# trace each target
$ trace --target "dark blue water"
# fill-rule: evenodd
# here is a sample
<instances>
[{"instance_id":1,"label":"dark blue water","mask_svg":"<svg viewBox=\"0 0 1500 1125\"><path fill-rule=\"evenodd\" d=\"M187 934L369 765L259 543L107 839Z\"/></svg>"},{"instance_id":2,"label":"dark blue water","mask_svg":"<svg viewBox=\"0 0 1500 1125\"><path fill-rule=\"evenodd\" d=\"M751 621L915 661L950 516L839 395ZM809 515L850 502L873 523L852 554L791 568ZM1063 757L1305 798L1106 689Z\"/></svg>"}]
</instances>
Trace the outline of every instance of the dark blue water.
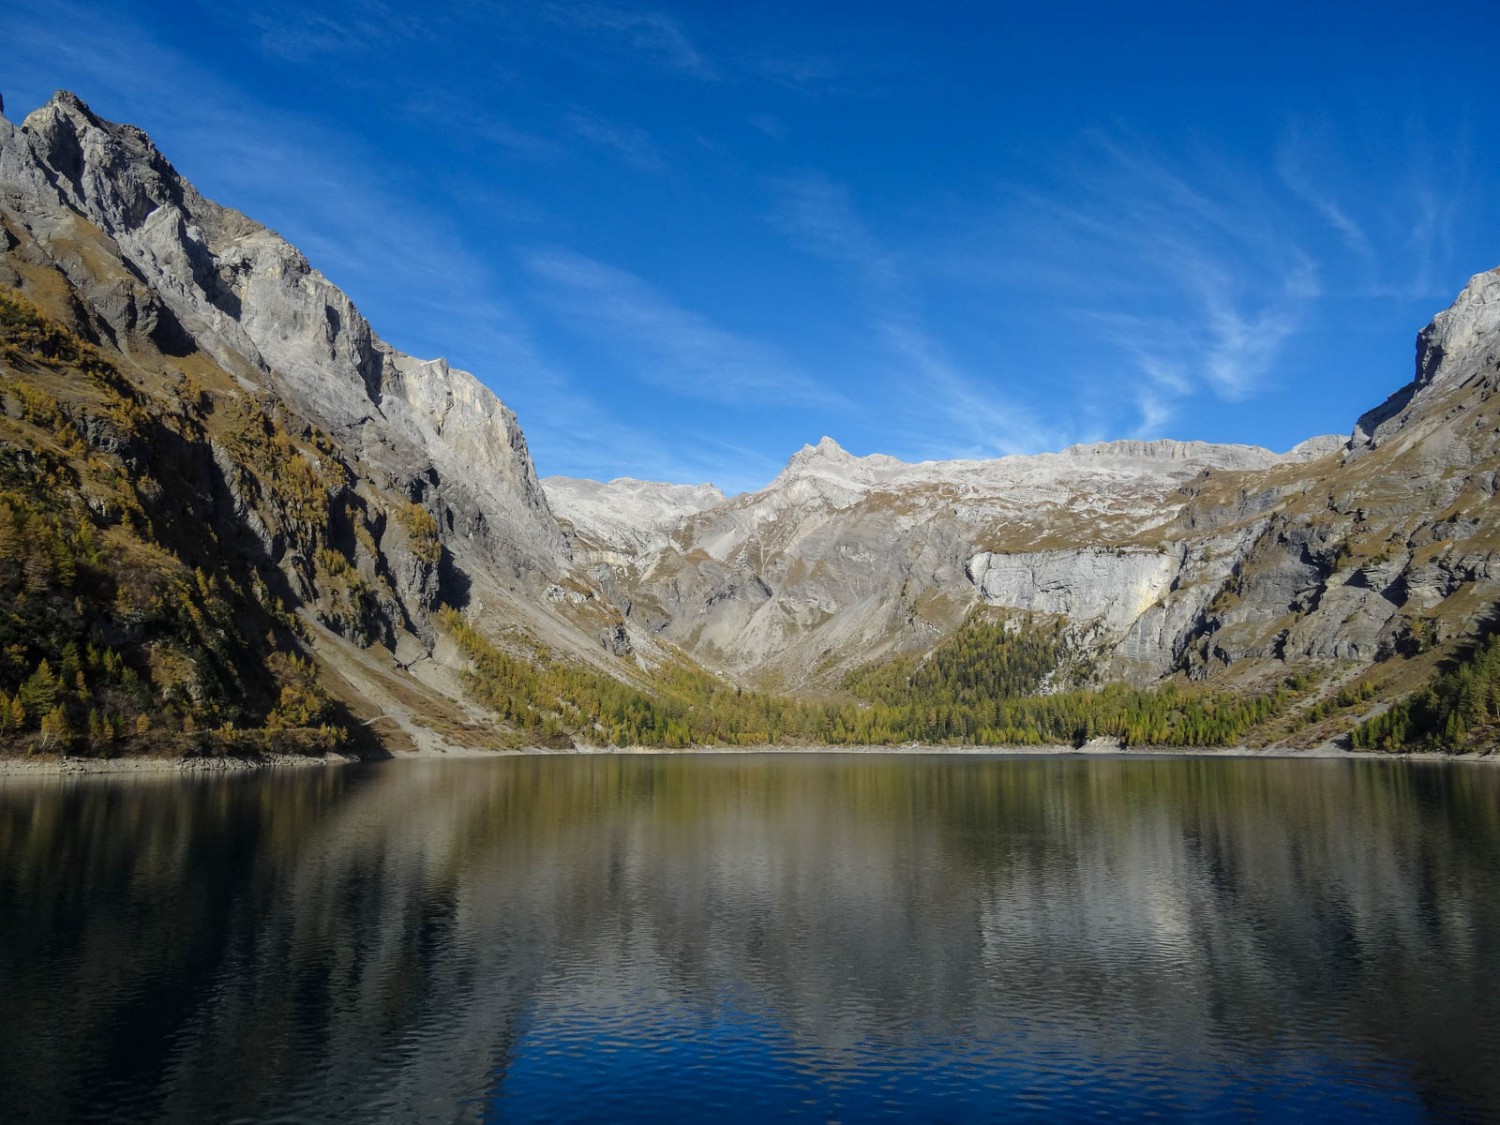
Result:
<instances>
[{"instance_id":1,"label":"dark blue water","mask_svg":"<svg viewBox=\"0 0 1500 1125\"><path fill-rule=\"evenodd\" d=\"M999 1121L1234 1118L1401 1121L1500 1120L1500 770L1481 765L1324 761L816 756L513 759L381 765L228 778L117 782L0 781L0 1119L19 1121L508 1121L749 1119Z\"/></svg>"}]
</instances>

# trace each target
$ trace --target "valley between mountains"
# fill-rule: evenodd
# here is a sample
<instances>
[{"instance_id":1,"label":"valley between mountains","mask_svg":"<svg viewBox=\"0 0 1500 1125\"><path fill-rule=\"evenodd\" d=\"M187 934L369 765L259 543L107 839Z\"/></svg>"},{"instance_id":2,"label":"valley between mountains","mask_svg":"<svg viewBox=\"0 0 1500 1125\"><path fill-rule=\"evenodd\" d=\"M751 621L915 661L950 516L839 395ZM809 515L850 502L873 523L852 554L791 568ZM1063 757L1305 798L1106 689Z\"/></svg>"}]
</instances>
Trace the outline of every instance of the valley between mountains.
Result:
<instances>
[{"instance_id":1,"label":"valley between mountains","mask_svg":"<svg viewBox=\"0 0 1500 1125\"><path fill-rule=\"evenodd\" d=\"M1313 437L1289 451L1171 441L1120 441L995 460L910 463L847 453L828 437L797 452L765 488L730 497L709 486L538 477L517 417L473 375L386 345L343 293L275 232L200 195L140 129L99 119L78 97L62 92L19 124L0 118L0 746L7 755L243 755L619 745L1105 744L1491 750L1500 729L1500 659L1490 638L1500 597L1500 270L1480 274L1418 334L1414 378L1336 436Z\"/></svg>"}]
</instances>

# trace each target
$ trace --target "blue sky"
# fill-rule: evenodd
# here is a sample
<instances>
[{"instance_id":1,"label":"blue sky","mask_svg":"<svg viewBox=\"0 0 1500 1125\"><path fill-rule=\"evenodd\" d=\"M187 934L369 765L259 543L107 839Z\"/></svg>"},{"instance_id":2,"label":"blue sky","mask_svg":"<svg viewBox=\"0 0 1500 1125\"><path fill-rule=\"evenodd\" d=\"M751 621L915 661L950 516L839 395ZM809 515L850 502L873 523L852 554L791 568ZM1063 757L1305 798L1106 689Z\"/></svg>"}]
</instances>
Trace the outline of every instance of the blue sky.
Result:
<instances>
[{"instance_id":1,"label":"blue sky","mask_svg":"<svg viewBox=\"0 0 1500 1125\"><path fill-rule=\"evenodd\" d=\"M909 460L1002 455L1120 437L1192 438L1287 447L1312 434L1339 431L1411 377L1413 336L1477 272L1500 264L1494 95L1500 11L1490 2L1218 5L927 3L724 4L267 2L154 4L8 0L0 14L0 88L13 121L67 87L107 118L140 124L201 191L279 230L348 293L393 345L471 369L518 412L541 473L714 482L730 491L760 486L803 444L828 434L855 453L886 452Z\"/></svg>"}]
</instances>

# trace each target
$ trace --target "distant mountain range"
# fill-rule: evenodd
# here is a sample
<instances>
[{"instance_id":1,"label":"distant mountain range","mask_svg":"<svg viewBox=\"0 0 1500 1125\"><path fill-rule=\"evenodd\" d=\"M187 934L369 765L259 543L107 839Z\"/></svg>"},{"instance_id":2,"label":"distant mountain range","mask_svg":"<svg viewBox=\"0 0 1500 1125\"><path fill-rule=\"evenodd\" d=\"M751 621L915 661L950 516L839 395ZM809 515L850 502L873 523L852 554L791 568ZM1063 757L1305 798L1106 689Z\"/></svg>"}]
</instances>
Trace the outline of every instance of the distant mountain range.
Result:
<instances>
[{"instance_id":1,"label":"distant mountain range","mask_svg":"<svg viewBox=\"0 0 1500 1125\"><path fill-rule=\"evenodd\" d=\"M1286 453L1194 442L1118 441L1029 457L913 464L848 454L830 439L802 449L764 489L729 498L710 486L538 478L515 415L469 373L402 354L381 340L347 298L272 230L202 197L138 129L101 120L73 95L61 92L18 126L0 119L0 587L17 607L0 627L0 739L13 748L80 747L104 754L201 746L211 730L220 749L366 740L396 749L635 737L673 740L704 741L701 714L720 690L869 707L859 688L895 668L907 684L968 630L991 627L995 654L1025 636L1053 637L1036 692L1101 690L1111 683L1279 697L1270 713L1233 737L1310 743L1335 736L1422 682L1486 630L1500 593L1500 518L1492 501L1500 468L1500 271L1481 274L1419 335L1415 380L1355 422L1349 437L1315 437ZM754 726L754 734L806 737L825 728L803 714L801 727Z\"/></svg>"}]
</instances>

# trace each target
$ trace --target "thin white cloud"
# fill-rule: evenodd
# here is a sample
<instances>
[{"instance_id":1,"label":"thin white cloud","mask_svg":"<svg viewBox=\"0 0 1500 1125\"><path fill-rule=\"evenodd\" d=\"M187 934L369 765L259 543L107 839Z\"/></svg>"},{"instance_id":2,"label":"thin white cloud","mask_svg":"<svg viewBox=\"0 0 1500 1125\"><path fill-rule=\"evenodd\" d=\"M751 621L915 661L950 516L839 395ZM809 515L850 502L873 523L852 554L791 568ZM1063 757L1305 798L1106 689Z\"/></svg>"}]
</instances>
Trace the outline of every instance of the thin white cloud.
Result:
<instances>
[{"instance_id":1,"label":"thin white cloud","mask_svg":"<svg viewBox=\"0 0 1500 1125\"><path fill-rule=\"evenodd\" d=\"M461 129L466 134L489 143L515 157L543 162L558 158L563 148L555 139L543 137L516 127L488 113L481 112L472 101L445 91L429 90L406 101L402 107L406 115L445 129Z\"/></svg>"},{"instance_id":2,"label":"thin white cloud","mask_svg":"<svg viewBox=\"0 0 1500 1125\"><path fill-rule=\"evenodd\" d=\"M823 387L773 347L719 327L677 305L634 274L565 250L538 250L526 256L525 263L530 272L546 285L550 303L574 325L624 348L635 377L685 397L741 405L758 405L772 408L788 403L839 406L842 398Z\"/></svg>"},{"instance_id":3,"label":"thin white cloud","mask_svg":"<svg viewBox=\"0 0 1500 1125\"><path fill-rule=\"evenodd\" d=\"M1439 143L1415 127L1405 133L1366 140L1363 152L1355 156L1328 126L1298 122L1289 127L1276 153L1276 170L1283 186L1337 235L1348 253L1346 260L1331 259L1324 265L1333 288L1342 296L1410 301L1447 299L1461 215L1474 204L1462 135ZM1387 170L1394 165L1404 171L1393 179ZM1372 169L1379 169L1379 180L1372 179Z\"/></svg>"},{"instance_id":4,"label":"thin white cloud","mask_svg":"<svg viewBox=\"0 0 1500 1125\"><path fill-rule=\"evenodd\" d=\"M293 63L314 63L329 56L354 54L374 50L385 50L402 43L436 39L442 35L442 21L438 13L398 8L379 0L341 0L337 3L325 3L316 11L302 3L262 2L229 10L242 16L257 32L257 41L263 53Z\"/></svg>"},{"instance_id":5,"label":"thin white cloud","mask_svg":"<svg viewBox=\"0 0 1500 1125\"><path fill-rule=\"evenodd\" d=\"M1159 435L1175 413L1171 400L1151 386L1136 389L1135 401L1140 417L1139 423L1130 436L1139 439L1153 438Z\"/></svg>"},{"instance_id":6,"label":"thin white cloud","mask_svg":"<svg viewBox=\"0 0 1500 1125\"><path fill-rule=\"evenodd\" d=\"M1299 136L1294 134L1286 139L1277 149L1276 168L1282 183L1292 192L1315 211L1339 236L1350 250L1364 260L1373 261L1375 254L1371 240L1359 222L1342 206L1332 198L1318 182L1322 178L1308 170L1305 165L1305 145Z\"/></svg>"},{"instance_id":7,"label":"thin white cloud","mask_svg":"<svg viewBox=\"0 0 1500 1125\"><path fill-rule=\"evenodd\" d=\"M548 359L529 323L508 302L482 297L431 309L441 337L424 354L444 353L455 365L471 371L494 388L518 416L539 474L577 476L605 480L625 473L639 478L686 483L710 482L729 492L762 484L776 469L762 455L726 446L710 436L678 432L669 443L658 434L629 423L578 385L567 370Z\"/></svg>"},{"instance_id":8,"label":"thin white cloud","mask_svg":"<svg viewBox=\"0 0 1500 1125\"><path fill-rule=\"evenodd\" d=\"M887 96L891 87L891 76L909 65L908 60L831 52L807 52L791 54L771 54L741 59L741 67L745 73L809 98L869 99Z\"/></svg>"},{"instance_id":9,"label":"thin white cloud","mask_svg":"<svg viewBox=\"0 0 1500 1125\"><path fill-rule=\"evenodd\" d=\"M1453 229L1459 209L1458 203L1450 196L1445 203L1433 189L1423 186L1414 189L1406 244L1413 267L1413 275L1405 287L1411 296L1444 296L1436 281L1440 265L1452 257Z\"/></svg>"},{"instance_id":10,"label":"thin white cloud","mask_svg":"<svg viewBox=\"0 0 1500 1125\"><path fill-rule=\"evenodd\" d=\"M609 37L661 69L704 80L717 78L716 68L695 44L677 21L659 11L575 0L566 2L545 5L545 14L555 23L582 31Z\"/></svg>"},{"instance_id":11,"label":"thin white cloud","mask_svg":"<svg viewBox=\"0 0 1500 1125\"><path fill-rule=\"evenodd\" d=\"M1095 135L1082 159L1074 159L1068 174L1068 202L1034 192L1022 197L1018 252L1065 263L1062 278L1104 276L1111 282L1073 301L1073 318L1094 327L1100 340L1119 349L1151 391L1151 408L1143 412L1143 426L1168 415L1170 400L1205 390L1226 401L1242 401L1265 387L1288 340L1301 328L1310 302L1320 294L1318 270L1280 204L1258 180L1222 158L1193 164L1170 161L1138 140Z\"/></svg>"},{"instance_id":12,"label":"thin white cloud","mask_svg":"<svg viewBox=\"0 0 1500 1125\"><path fill-rule=\"evenodd\" d=\"M919 457L986 457L1047 449L1060 438L1059 432L1044 427L1000 389L1005 373L996 370L986 379L966 371L924 324L914 284L901 257L874 233L856 210L847 188L821 175L806 174L770 182L775 201L769 221L803 252L845 267L857 280L877 355L873 365L886 373L882 396L905 402L899 416L888 411L868 414L866 424L881 432L891 448L916 450Z\"/></svg>"},{"instance_id":13,"label":"thin white cloud","mask_svg":"<svg viewBox=\"0 0 1500 1125\"><path fill-rule=\"evenodd\" d=\"M772 212L772 223L809 254L853 267L871 284L888 288L898 281L896 258L871 233L855 211L846 188L820 175L803 175L772 181L771 187L777 201Z\"/></svg>"},{"instance_id":14,"label":"thin white cloud","mask_svg":"<svg viewBox=\"0 0 1500 1125\"><path fill-rule=\"evenodd\" d=\"M581 110L575 110L567 116L567 123L574 133L587 142L612 151L640 170L655 171L663 167L664 162L654 140L643 130L634 126L609 120L599 115Z\"/></svg>"},{"instance_id":15,"label":"thin white cloud","mask_svg":"<svg viewBox=\"0 0 1500 1125\"><path fill-rule=\"evenodd\" d=\"M767 78L779 84L798 90L819 89L836 85L843 81L848 71L848 64L829 55L808 54L797 56L773 56L760 59L759 70Z\"/></svg>"},{"instance_id":16,"label":"thin white cloud","mask_svg":"<svg viewBox=\"0 0 1500 1125\"><path fill-rule=\"evenodd\" d=\"M1029 412L1010 401L991 387L967 374L947 355L945 349L918 326L893 319L877 325L879 334L891 354L901 362L898 383L906 393L908 408L897 421L905 433L890 435L910 444L912 427L924 431L923 441L944 457L991 457L1061 448L1067 441L1061 432L1042 426Z\"/></svg>"},{"instance_id":17,"label":"thin white cloud","mask_svg":"<svg viewBox=\"0 0 1500 1125\"><path fill-rule=\"evenodd\" d=\"M770 113L753 113L746 118L747 123L759 132L773 140L780 141L787 136L787 128L780 118Z\"/></svg>"}]
</instances>

